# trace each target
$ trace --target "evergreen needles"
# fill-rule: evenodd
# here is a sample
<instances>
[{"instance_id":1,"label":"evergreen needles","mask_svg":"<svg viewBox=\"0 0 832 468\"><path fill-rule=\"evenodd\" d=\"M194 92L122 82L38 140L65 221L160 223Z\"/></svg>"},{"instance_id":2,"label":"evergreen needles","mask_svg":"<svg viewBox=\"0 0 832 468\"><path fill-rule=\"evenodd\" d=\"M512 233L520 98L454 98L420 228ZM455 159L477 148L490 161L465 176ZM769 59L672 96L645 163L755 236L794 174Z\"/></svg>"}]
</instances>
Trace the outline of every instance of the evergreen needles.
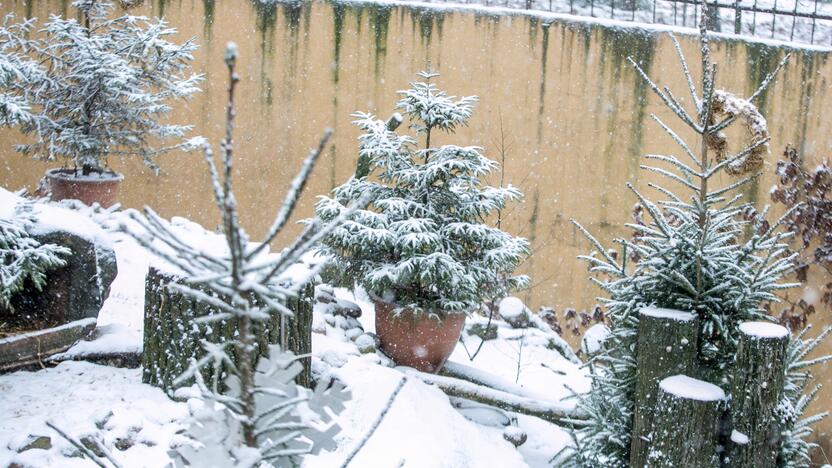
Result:
<instances>
[{"instance_id":1,"label":"evergreen needles","mask_svg":"<svg viewBox=\"0 0 832 468\"><path fill-rule=\"evenodd\" d=\"M666 183L647 185L662 197L657 202L630 185L649 221L627 224L634 237L615 241L623 247L623 255L615 257L579 224L578 228L587 236L596 252L580 258L588 262L595 281L607 295L604 299L612 330L601 351L589 364L593 381L591 391L580 398L579 406L590 416L589 425L574 430L576 450L569 463L575 466L621 467L630 465L630 438L634 408L635 354L639 309L648 305L697 313L699 319L698 378L729 389L738 338L738 324L745 321L773 320L765 314L764 303L777 301L777 291L794 286L781 281L791 270L791 257L786 242L791 233L781 231L782 219L769 225L765 220L767 210L750 222L744 215L751 206L742 202L739 190L754 177L762 156L768 153L768 132L752 101L772 82L773 74L767 77L754 94L746 100L716 88L716 65L711 62L709 42L703 19L700 43L703 78L698 90L678 43L672 35L691 96L691 110L667 88L660 88L633 59L629 59L641 77L682 124L698 135L699 141L691 145L657 115L651 116L678 145L680 155L649 155L642 169L659 175ZM783 421L782 465L787 466L806 457L807 444L800 439L808 433L805 424L796 421L806 406L802 392L807 377L789 371L783 403L790 416ZM746 147L729 156L723 130L739 119L747 124L751 138ZM718 174L745 174L744 178L718 186Z\"/></svg>"},{"instance_id":2,"label":"evergreen needles","mask_svg":"<svg viewBox=\"0 0 832 468\"><path fill-rule=\"evenodd\" d=\"M367 167L359 169L357 177L336 188L332 198L322 197L315 208L319 220L331 220L342 215L348 204L362 197L370 199L367 208L357 211L353 219L336 228L323 241L323 251L334 258L335 269L343 273L346 283L355 283L390 302L395 301L400 308L410 308L416 313L463 313L478 308L483 300L503 297L508 290L525 285L527 278L511 274L528 251L528 243L487 224L488 217L522 195L516 188L482 186L482 179L498 168L497 163L483 156L478 146L431 145L437 129L449 134L468 122L477 98L472 96L456 98L442 91L431 81L437 74L423 71L409 89L401 91L397 108L408 117L417 135L424 135L424 147L419 147L416 138L394 132L403 118L397 113L386 123L370 114L357 113L355 122L361 129L359 157Z\"/></svg>"}]
</instances>

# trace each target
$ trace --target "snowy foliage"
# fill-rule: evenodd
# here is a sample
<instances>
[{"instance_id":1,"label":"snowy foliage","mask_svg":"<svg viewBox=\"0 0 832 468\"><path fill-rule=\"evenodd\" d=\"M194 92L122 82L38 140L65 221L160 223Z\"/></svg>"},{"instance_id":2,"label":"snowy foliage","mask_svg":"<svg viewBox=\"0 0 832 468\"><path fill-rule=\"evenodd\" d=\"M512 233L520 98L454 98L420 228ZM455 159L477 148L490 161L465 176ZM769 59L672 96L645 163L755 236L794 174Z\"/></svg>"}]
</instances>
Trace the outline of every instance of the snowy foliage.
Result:
<instances>
[{"instance_id":1,"label":"snowy foliage","mask_svg":"<svg viewBox=\"0 0 832 468\"><path fill-rule=\"evenodd\" d=\"M21 291L29 284L39 290L46 284L47 277L46 273L51 270L65 265L67 256L71 253L68 248L52 244L42 244L30 235L29 231L36 220L32 212L32 201L22 201L13 208L13 214L9 217L0 217L0 306L11 309L11 298L17 293Z\"/></svg>"},{"instance_id":2,"label":"snowy foliage","mask_svg":"<svg viewBox=\"0 0 832 468\"><path fill-rule=\"evenodd\" d=\"M815 398L820 388L820 384L810 385L812 376L808 368L813 366L831 360L832 356L826 356L814 359L806 359L810 352L816 349L832 332L832 327L827 327L816 337L812 339L803 339L810 327L808 327L790 341L787 357L787 374L783 397L779 410L779 415L784 424L782 442L777 463L779 467L801 467L809 465L810 461L809 454L810 449L816 445L806 441L807 437L813 433L811 425L828 415L828 411L820 414L802 418L809 405Z\"/></svg>"},{"instance_id":3,"label":"snowy foliage","mask_svg":"<svg viewBox=\"0 0 832 468\"><path fill-rule=\"evenodd\" d=\"M235 196L232 187L232 169L234 117L234 92L239 79L235 71L237 48L233 43L228 45L225 55L230 80L226 132L220 146L221 172L217 171L211 146L204 142L202 146L213 184L215 202L220 211L227 249L208 252L176 233L148 207L144 217L134 213L133 219L142 228L129 233L143 246L181 271L182 281L168 286L211 306L218 311L199 319L203 323L231 322L236 326L237 339L219 343L203 340L204 355L177 379L180 383L195 378L205 406L196 413L188 434L196 443L178 449L180 463L197 466L291 466L305 454L331 447L339 428L331 419L343 409L342 401L349 396L340 385L322 381L313 393L294 384L299 366L286 348L287 339L282 325L280 345L270 347L268 357L258 357L253 324L277 315L283 318L294 315L284 304L319 273L316 269L290 281L281 279L319 240L351 215L352 210L346 209L342 216L329 223L312 223L292 244L279 254L270 256L266 249L289 220L312 169L329 137L328 131L317 149L311 152L290 188L271 228L262 243L251 243L239 223ZM201 370L209 366L214 369L211 382L205 382ZM229 374L226 380L220 382L221 367Z\"/></svg>"},{"instance_id":4,"label":"snowy foliage","mask_svg":"<svg viewBox=\"0 0 832 468\"><path fill-rule=\"evenodd\" d=\"M223 393L224 400L215 403L210 400L193 405L191 424L187 433L197 443L182 445L171 453L178 467L184 466L225 468L229 466L257 466L264 461L274 466L300 466L300 459L307 454L315 454L336 448L333 437L340 431L331 414L339 414L344 408L343 402L349 398L349 393L336 381L330 389L321 384L314 392L294 384L302 367L291 352L281 350L278 345L270 346L270 356L261 358L258 362L255 384L259 390L255 395L254 423L258 449L248 447L242 437L242 426L237 416L242 413L240 380L236 375L230 375L225 383L229 389ZM229 453L236 464L229 464Z\"/></svg>"},{"instance_id":5,"label":"snowy foliage","mask_svg":"<svg viewBox=\"0 0 832 468\"><path fill-rule=\"evenodd\" d=\"M696 312L700 323L698 360L702 379L728 389L739 335L738 326L742 321L773 320L764 313L763 304L777 301L776 291L792 286L779 283L791 269L791 259L786 242L791 233L781 232L782 219L772 224L765 222L766 209L750 223L744 215L749 206L737 191L752 179L747 178L717 186L717 175L731 170L768 142L768 138L752 140L746 148L731 156L709 157L707 148L695 155L690 145L656 115L652 118L672 137L686 157L684 161L673 155L646 155L656 165L643 165L642 169L657 173L683 191L683 195L657 184L649 185L664 198L656 203L630 186L649 220L626 225L634 232L633 238L616 240L623 248L623 255L616 257L579 225L596 250L592 255L582 257L595 275L593 279L608 295L605 301L611 329L598 356L590 362L593 378L592 392L581 397L580 405L590 417L589 424L576 430L577 451L570 463L577 466L628 466L631 428L634 411L633 393L636 374L635 347L638 329L638 310L646 305ZM700 35L704 75L700 95L679 47L674 39L695 109L690 113L666 87L664 92L633 62L636 69L673 113L702 139L696 146L704 147L737 117L729 115L720 120L713 119L712 108L715 94L715 67L710 61L707 35L703 30ZM786 431L785 443L806 454L800 438L806 433ZM758 91L744 102L751 103L771 81L773 74L766 78ZM789 373L788 384L799 386Z\"/></svg>"},{"instance_id":6,"label":"snowy foliage","mask_svg":"<svg viewBox=\"0 0 832 468\"><path fill-rule=\"evenodd\" d=\"M12 16L5 17L0 33L0 124L18 125L23 133L36 136L32 143L17 145L16 150L38 159L51 160L60 159L85 172L105 170L107 157L113 155L139 156L151 168L158 169L152 160L153 156L180 146L159 146L163 140L183 138L191 126L159 123L171 111L169 100L186 98L198 91L202 75L188 75L188 68L197 47L191 39L180 45L169 40L177 32L163 20L127 15L108 20L113 5L103 0L76 0L73 4L81 13L82 21L53 16L37 31L33 19L11 25Z\"/></svg>"},{"instance_id":7,"label":"snowy foliage","mask_svg":"<svg viewBox=\"0 0 832 468\"><path fill-rule=\"evenodd\" d=\"M43 71L39 65L20 51L22 45L20 39L33 28L34 19L30 19L20 23L13 23L14 16L10 14L4 17L0 29L0 126L14 126L31 120L31 107L25 97L11 90L12 86L16 86L21 83L32 82L41 79Z\"/></svg>"},{"instance_id":8,"label":"snowy foliage","mask_svg":"<svg viewBox=\"0 0 832 468\"><path fill-rule=\"evenodd\" d=\"M387 123L369 114L359 113L355 122L363 132L359 139L359 160L367 162L369 175L360 174L335 190L332 198L322 197L315 209L320 220L331 220L341 215L349 202L369 197L368 208L357 211L354 219L337 228L324 241L324 250L334 258L335 265L350 283L354 281L377 295L395 300L399 306L419 311L462 313L478 307L482 300L503 297L510 290L525 284L526 277L510 275L528 251L528 241L510 235L485 223L488 216L504 208L507 202L519 199L522 193L512 187L482 187L482 180L499 166L481 154L479 146L431 145L431 136L436 129L449 133L468 123L476 98L472 96L457 98L440 90L430 81L437 74L423 71L419 76L425 80L412 83L409 89L401 91L397 109L407 115L416 134L425 134L425 146L418 149L416 138L394 132L402 117L397 114Z\"/></svg>"}]
</instances>

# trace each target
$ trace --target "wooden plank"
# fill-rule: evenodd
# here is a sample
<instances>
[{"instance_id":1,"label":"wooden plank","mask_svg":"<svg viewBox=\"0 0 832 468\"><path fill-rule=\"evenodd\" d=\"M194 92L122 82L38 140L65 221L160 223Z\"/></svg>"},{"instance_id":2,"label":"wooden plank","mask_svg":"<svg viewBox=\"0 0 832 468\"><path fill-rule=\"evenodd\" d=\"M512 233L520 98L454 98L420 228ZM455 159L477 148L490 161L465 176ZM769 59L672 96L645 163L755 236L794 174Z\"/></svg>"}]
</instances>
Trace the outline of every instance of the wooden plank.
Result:
<instances>
[{"instance_id":1,"label":"wooden plank","mask_svg":"<svg viewBox=\"0 0 832 468\"><path fill-rule=\"evenodd\" d=\"M51 355L65 351L77 342L87 336L96 328L96 318L85 318L56 327L22 334L0 340L0 371L7 371L41 362Z\"/></svg>"}]
</instances>

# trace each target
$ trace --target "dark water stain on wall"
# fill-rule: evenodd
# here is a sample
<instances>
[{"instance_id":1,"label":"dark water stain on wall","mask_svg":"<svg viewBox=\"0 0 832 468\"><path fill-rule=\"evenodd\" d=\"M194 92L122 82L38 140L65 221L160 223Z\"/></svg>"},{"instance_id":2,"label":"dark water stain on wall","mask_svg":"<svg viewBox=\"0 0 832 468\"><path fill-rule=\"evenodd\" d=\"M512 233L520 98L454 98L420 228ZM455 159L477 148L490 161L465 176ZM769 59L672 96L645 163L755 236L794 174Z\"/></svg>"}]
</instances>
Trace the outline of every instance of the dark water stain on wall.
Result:
<instances>
[{"instance_id":1,"label":"dark water stain on wall","mask_svg":"<svg viewBox=\"0 0 832 468\"><path fill-rule=\"evenodd\" d=\"M274 48L275 50L274 38L277 22L277 4L267 4L260 2L252 2L251 4L254 9L256 18L256 30L259 34L260 64L260 90L261 102L269 106L273 103L273 82L269 74L273 58Z\"/></svg>"},{"instance_id":2,"label":"dark water stain on wall","mask_svg":"<svg viewBox=\"0 0 832 468\"><path fill-rule=\"evenodd\" d=\"M746 91L748 96L755 92L768 76L774 72L784 55L782 49L759 43L748 42L746 46ZM759 177L755 177L743 190L745 201L752 203L756 206L760 198L760 182ZM770 110L770 105L769 97L773 87L773 84L760 93L754 103L762 114L766 116Z\"/></svg>"},{"instance_id":3,"label":"dark water stain on wall","mask_svg":"<svg viewBox=\"0 0 832 468\"><path fill-rule=\"evenodd\" d=\"M621 83L624 74L633 82L632 94L633 110L633 117L631 121L630 131L633 136L627 149L629 177L634 183L637 179L639 163L643 138L645 110L650 89L648 84L638 75L629 61L631 59L642 68L649 77L657 45L657 37L655 33L644 31L623 31L618 29L598 28L602 45L601 61L603 65L609 57L612 83Z\"/></svg>"},{"instance_id":4,"label":"dark water stain on wall","mask_svg":"<svg viewBox=\"0 0 832 468\"><path fill-rule=\"evenodd\" d=\"M368 17L374 40L374 77L378 80L386 57L389 26L391 11L391 7L384 5L373 5L369 7Z\"/></svg>"},{"instance_id":5,"label":"dark water stain on wall","mask_svg":"<svg viewBox=\"0 0 832 468\"><path fill-rule=\"evenodd\" d=\"M550 31L551 23L544 22L541 26L542 30L541 61L541 67L539 89L539 100L537 124L537 143L540 144L542 140L542 132L545 107L545 100L547 73L548 54Z\"/></svg>"},{"instance_id":6,"label":"dark water stain on wall","mask_svg":"<svg viewBox=\"0 0 832 468\"><path fill-rule=\"evenodd\" d=\"M413 23L413 28L418 30L421 42L425 49L427 54L429 54L433 37L435 32L441 39L443 25L445 17L445 13L431 8L423 7L414 7L411 12L411 19Z\"/></svg>"},{"instance_id":7,"label":"dark water stain on wall","mask_svg":"<svg viewBox=\"0 0 832 468\"><path fill-rule=\"evenodd\" d=\"M215 7L215 0L202 0L203 6L203 34L204 34L206 43L211 42L212 36L212 29L214 21Z\"/></svg>"},{"instance_id":8,"label":"dark water stain on wall","mask_svg":"<svg viewBox=\"0 0 832 468\"><path fill-rule=\"evenodd\" d=\"M526 17L528 32L528 37L529 47L533 52L537 43L537 33L538 35L540 21L538 17L534 16L528 16Z\"/></svg>"}]
</instances>

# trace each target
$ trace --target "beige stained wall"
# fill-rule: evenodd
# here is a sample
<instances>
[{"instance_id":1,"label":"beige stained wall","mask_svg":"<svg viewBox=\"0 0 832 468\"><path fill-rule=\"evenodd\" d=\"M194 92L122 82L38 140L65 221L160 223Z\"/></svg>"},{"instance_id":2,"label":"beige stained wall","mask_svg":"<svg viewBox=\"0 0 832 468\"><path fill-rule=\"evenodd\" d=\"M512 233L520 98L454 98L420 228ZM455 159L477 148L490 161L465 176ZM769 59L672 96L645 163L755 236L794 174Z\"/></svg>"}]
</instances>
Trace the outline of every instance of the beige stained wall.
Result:
<instances>
[{"instance_id":1,"label":"beige stained wall","mask_svg":"<svg viewBox=\"0 0 832 468\"><path fill-rule=\"evenodd\" d=\"M590 249L568 220L577 219L605 242L625 232L619 227L629 220L635 197L624 188L627 181L649 192L646 183L657 179L638 170L641 154L678 151L672 142L649 117L653 112L680 131L684 130L625 62L629 55L688 104L686 87L672 44L666 35L635 28L603 27L569 20L518 15L491 16L469 11L438 11L419 8L316 2L266 9L246 0L149 0L134 12L147 15L162 15L179 30L178 39L195 38L200 45L194 67L207 76L204 92L185 105L178 105L170 118L195 125L194 132L217 143L222 135L226 77L222 56L225 42L234 40L240 47L236 182L243 223L255 238L265 232L288 184L325 127L335 129L335 139L316 169L301 203L297 220L311 215L314 198L347 179L354 170L358 131L350 124L354 110L374 112L384 119L393 111L397 90L405 88L416 72L429 66L441 73L439 84L453 94L477 94L481 100L469 127L440 141L481 145L494 160L505 156L504 179L524 191L526 200L506 210L504 228L531 240L534 252L522 267L532 278L533 287L522 295L533 306L591 308L598 292L586 279L586 267L574 258ZM746 192L759 205L768 202L768 190L774 182L773 166L787 142L798 144L809 162L832 156L832 64L830 53L796 50L780 78L759 101L772 133L772 150L763 179ZM126 175L121 198L127 207L151 206L164 216L185 216L212 228L218 221L212 204L207 173L199 154L170 154L158 160L163 173L156 178L138 162L114 160L112 166ZM789 49L723 39L715 42L714 60L719 64L718 86L747 97ZM13 130L0 132L0 185L10 188L33 187L50 163L34 162L14 153L9 146L20 138ZM1 0L0 11L40 17L65 12L69 1ZM816 409L832 408L832 367L826 366L818 377L827 384ZM692 36L682 35L682 46L698 75L697 46ZM829 323L830 312L823 311L813 318L818 325ZM499 173L490 182L499 183Z\"/></svg>"}]
</instances>

